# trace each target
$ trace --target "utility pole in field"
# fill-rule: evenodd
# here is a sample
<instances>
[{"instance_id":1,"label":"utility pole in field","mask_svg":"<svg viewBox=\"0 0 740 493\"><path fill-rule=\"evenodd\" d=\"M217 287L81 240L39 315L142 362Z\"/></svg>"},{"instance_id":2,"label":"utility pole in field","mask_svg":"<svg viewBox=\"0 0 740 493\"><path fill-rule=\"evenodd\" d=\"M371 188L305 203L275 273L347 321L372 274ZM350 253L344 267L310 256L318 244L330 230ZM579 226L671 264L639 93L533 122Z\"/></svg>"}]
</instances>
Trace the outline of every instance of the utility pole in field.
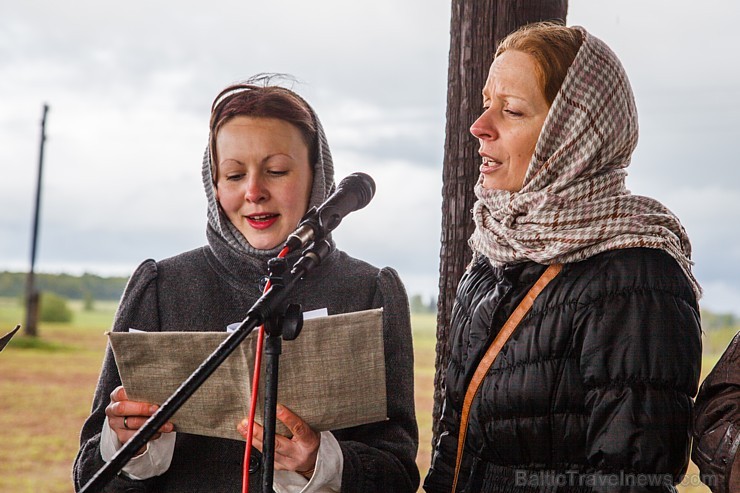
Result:
<instances>
[{"instance_id":1,"label":"utility pole in field","mask_svg":"<svg viewBox=\"0 0 740 493\"><path fill-rule=\"evenodd\" d=\"M48 104L44 104L41 125L41 133L39 157L37 182L33 226L32 231L31 252L30 269L27 277L26 294L26 318L24 331L27 336L36 337L38 334L39 294L35 287L35 261L37 249L38 228L39 222L42 178L44 149L46 137L45 129L46 123L46 119L49 108Z\"/></svg>"},{"instance_id":2,"label":"utility pole in field","mask_svg":"<svg viewBox=\"0 0 740 493\"><path fill-rule=\"evenodd\" d=\"M453 0L451 16L446 135L443 172L442 234L441 238L435 383L433 421L433 443L436 443L441 412L443 384L449 357L448 341L450 318L457 285L472 256L467 241L474 229L471 211L475 200L473 189L479 175L478 144L468 129L482 111L482 91L497 44L507 35L519 27L529 23L548 20L565 22L568 0Z\"/></svg>"}]
</instances>

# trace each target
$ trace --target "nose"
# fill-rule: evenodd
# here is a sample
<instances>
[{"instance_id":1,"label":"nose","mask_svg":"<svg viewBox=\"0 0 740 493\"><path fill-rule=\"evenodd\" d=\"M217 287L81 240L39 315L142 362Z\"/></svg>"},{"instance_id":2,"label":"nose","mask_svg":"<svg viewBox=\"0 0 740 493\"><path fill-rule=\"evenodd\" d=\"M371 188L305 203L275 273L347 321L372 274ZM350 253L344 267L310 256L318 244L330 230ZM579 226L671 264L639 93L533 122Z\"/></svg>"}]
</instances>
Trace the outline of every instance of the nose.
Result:
<instances>
[{"instance_id":1,"label":"nose","mask_svg":"<svg viewBox=\"0 0 740 493\"><path fill-rule=\"evenodd\" d=\"M470 133L480 140L489 140L497 138L498 134L492 117L489 112L489 110L485 110L470 127Z\"/></svg>"},{"instance_id":2,"label":"nose","mask_svg":"<svg viewBox=\"0 0 740 493\"><path fill-rule=\"evenodd\" d=\"M246 187L244 193L244 199L249 202L258 203L265 201L269 198L269 192L265 186L265 182L259 174L255 174L248 177L245 183Z\"/></svg>"}]
</instances>

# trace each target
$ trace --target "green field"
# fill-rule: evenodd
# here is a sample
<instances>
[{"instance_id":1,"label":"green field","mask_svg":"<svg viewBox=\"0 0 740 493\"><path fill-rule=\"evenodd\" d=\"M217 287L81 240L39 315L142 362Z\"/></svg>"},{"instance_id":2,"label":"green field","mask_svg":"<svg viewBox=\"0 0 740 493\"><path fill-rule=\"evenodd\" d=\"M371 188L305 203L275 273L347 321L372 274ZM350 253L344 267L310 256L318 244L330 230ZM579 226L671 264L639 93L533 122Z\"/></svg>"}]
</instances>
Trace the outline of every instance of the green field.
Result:
<instances>
[{"instance_id":1,"label":"green field","mask_svg":"<svg viewBox=\"0 0 740 493\"><path fill-rule=\"evenodd\" d=\"M0 440L0 491L11 493L72 493L71 466L78 448L78 433L89 411L93 392L102 360L106 339L104 333L109 328L116 304L96 302L94 311L83 311L81 302L71 304L75 314L73 322L68 324L40 324L38 340L30 340L19 334L0 355ZM429 465L431 445L431 415L433 396L436 316L427 314L412 316L415 358L417 415L420 433L420 448L417 461L423 477ZM713 331L705 341L705 372L709 370L736 331ZM23 321L23 311L17 299L0 299L0 333L4 334ZM709 493L707 487L681 486L681 493ZM692 463L687 482L695 477L696 470Z\"/></svg>"}]
</instances>

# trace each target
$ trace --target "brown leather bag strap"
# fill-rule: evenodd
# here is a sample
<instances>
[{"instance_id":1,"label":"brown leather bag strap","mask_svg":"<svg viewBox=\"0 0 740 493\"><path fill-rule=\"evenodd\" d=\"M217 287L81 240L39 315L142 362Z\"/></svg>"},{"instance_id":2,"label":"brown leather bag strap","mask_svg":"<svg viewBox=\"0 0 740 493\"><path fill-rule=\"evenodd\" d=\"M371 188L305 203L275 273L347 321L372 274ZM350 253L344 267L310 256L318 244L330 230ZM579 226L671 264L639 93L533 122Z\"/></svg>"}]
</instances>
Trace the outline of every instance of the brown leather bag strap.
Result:
<instances>
[{"instance_id":1,"label":"brown leather bag strap","mask_svg":"<svg viewBox=\"0 0 740 493\"><path fill-rule=\"evenodd\" d=\"M487 373L498 354L518 325L531 308L536 298L552 279L556 277L562 269L562 264L554 264L549 266L515 309L505 323L486 352L478 365L465 394L458 438L457 454L454 478L451 493L455 493L462 459L468 423L470 407Z\"/></svg>"}]
</instances>

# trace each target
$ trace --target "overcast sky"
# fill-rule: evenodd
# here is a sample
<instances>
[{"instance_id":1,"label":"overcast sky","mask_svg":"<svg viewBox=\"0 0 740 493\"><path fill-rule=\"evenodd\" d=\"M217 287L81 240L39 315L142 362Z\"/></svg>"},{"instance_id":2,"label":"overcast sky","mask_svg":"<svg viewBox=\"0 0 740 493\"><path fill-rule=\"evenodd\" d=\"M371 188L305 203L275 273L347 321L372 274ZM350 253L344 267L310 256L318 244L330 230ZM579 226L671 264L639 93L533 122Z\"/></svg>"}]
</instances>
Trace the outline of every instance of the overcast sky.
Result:
<instances>
[{"instance_id":1,"label":"overcast sky","mask_svg":"<svg viewBox=\"0 0 740 493\"><path fill-rule=\"evenodd\" d=\"M126 275L144 258L162 259L205 243L206 202L199 175L202 152L207 140L210 103L221 87L259 72L288 72L300 81L293 87L315 107L325 126L334 157L338 181L355 170L369 173L377 183L377 195L368 207L349 216L334 234L341 249L376 264L396 267L411 294L436 295L437 287L450 4L442 0L268 1L136 1L130 2L32 0L0 3L0 270L28 269L42 105L49 104L37 271ZM607 42L620 57L634 86L640 118L640 141L629 170L628 186L633 192L659 199L680 217L693 241L695 272L705 291L702 306L716 311L740 313L740 161L733 147L740 137L740 2L729 0L569 0L568 25L581 25Z\"/></svg>"}]
</instances>

